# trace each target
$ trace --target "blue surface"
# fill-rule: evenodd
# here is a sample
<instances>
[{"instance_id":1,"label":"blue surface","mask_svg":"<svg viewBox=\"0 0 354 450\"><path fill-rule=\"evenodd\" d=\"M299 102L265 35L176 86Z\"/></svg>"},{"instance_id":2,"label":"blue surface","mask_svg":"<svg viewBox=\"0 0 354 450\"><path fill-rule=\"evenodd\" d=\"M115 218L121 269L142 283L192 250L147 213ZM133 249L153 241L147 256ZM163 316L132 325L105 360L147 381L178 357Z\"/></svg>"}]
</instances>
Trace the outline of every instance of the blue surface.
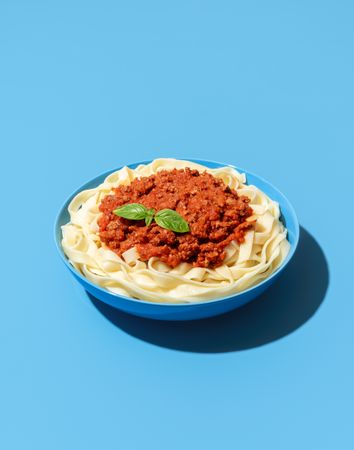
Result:
<instances>
[{"instance_id":1,"label":"blue surface","mask_svg":"<svg viewBox=\"0 0 354 450\"><path fill-rule=\"evenodd\" d=\"M353 1L251 1L108 2L72 1L51 2L4 0L0 4L0 140L2 175L2 230L0 343L1 349L0 448L8 450L175 449L273 449L348 449L353 447L353 314L353 176L354 120ZM89 299L58 259L52 237L52 225L60 204L78 185L100 173L128 162L166 155L228 161L265 177L286 194L295 207L303 227L298 256L287 273L262 297L232 314L195 324L173 324L168 328L116 313Z\"/></svg>"},{"instance_id":2,"label":"blue surface","mask_svg":"<svg viewBox=\"0 0 354 450\"><path fill-rule=\"evenodd\" d=\"M70 221L68 210L69 204L79 192L96 187L104 182L105 178L120 167L99 175L75 190L64 203L60 209L54 225L54 237L58 251L64 263L78 282L87 290L89 294L113 307L125 312L149 319L172 320L190 320L203 319L225 313L244 305L260 295L275 282L282 272L286 269L294 254L298 245L300 230L297 216L292 206L283 194L263 178L239 168L237 170L246 175L248 184L257 186L272 199L279 203L282 220L287 229L287 238L290 244L290 250L278 269L266 279L254 286L237 294L206 301L182 304L174 303L170 304L138 300L125 296L112 293L91 282L74 268L68 260L61 245L62 237L61 227ZM196 163L212 168L224 167L228 163L202 160L190 160ZM148 164L152 161L141 161L127 164L132 169L141 164Z\"/></svg>"}]
</instances>

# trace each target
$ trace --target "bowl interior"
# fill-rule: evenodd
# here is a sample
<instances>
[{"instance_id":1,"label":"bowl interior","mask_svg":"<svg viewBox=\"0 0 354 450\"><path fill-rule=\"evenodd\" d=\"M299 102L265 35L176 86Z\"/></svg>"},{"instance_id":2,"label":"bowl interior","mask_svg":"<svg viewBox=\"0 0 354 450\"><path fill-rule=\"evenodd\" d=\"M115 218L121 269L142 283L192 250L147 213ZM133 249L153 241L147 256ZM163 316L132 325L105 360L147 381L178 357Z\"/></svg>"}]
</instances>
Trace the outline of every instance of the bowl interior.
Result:
<instances>
[{"instance_id":1,"label":"bowl interior","mask_svg":"<svg viewBox=\"0 0 354 450\"><path fill-rule=\"evenodd\" d=\"M253 184L268 195L272 199L279 203L281 212L281 219L288 231L288 240L290 244L290 250L286 258L278 269L269 277L260 283L244 291L228 296L215 299L187 304L183 304L183 307L199 304L211 303L240 296L253 290L258 289L263 285L267 283L279 273L285 267L292 257L296 249L299 238L299 224L294 210L291 204L283 194L271 184L259 176L240 168L227 164L211 161L193 159L189 159L189 161L201 164L211 168L216 168L228 166L232 167L242 173L245 173L247 178L247 184ZM68 206L74 196L83 190L93 188L100 184L111 173L122 168L121 167L108 171L87 182L70 195L61 208L57 217L54 230L55 236L55 241L59 252L63 260L66 265L74 275L86 285L90 285L97 291L101 291L106 295L108 294L118 299L123 298L128 301L148 304L153 306L160 305L178 308L181 304L154 303L143 300L140 300L112 293L92 283L73 268L65 255L61 245L61 226L67 223L70 219L68 211ZM141 164L146 164L151 162L151 160L128 164L127 166L133 169Z\"/></svg>"}]
</instances>

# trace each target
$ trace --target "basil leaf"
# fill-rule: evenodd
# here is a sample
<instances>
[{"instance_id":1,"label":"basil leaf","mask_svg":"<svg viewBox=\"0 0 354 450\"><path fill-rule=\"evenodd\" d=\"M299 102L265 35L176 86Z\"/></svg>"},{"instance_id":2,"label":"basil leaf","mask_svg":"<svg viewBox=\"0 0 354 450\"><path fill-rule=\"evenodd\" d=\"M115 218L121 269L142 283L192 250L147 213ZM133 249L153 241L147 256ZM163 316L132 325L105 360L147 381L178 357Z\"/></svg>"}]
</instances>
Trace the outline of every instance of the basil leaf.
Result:
<instances>
[{"instance_id":1,"label":"basil leaf","mask_svg":"<svg viewBox=\"0 0 354 450\"><path fill-rule=\"evenodd\" d=\"M155 210L151 208L147 210L147 214L145 218L145 222L146 226L149 226L151 224L154 217L155 211Z\"/></svg>"},{"instance_id":2,"label":"basil leaf","mask_svg":"<svg viewBox=\"0 0 354 450\"><path fill-rule=\"evenodd\" d=\"M150 225L154 219L157 224L163 228L179 233L189 232L189 225L176 211L169 209L163 209L155 214L155 210L152 208L146 208L144 205L136 203L132 203L121 206L112 212L116 215L131 220L145 220L146 227Z\"/></svg>"},{"instance_id":3,"label":"basil leaf","mask_svg":"<svg viewBox=\"0 0 354 450\"><path fill-rule=\"evenodd\" d=\"M175 232L182 233L189 231L189 227L188 223L184 220L182 216L175 211L170 209L164 209L157 212L155 216L155 222L161 227Z\"/></svg>"},{"instance_id":4,"label":"basil leaf","mask_svg":"<svg viewBox=\"0 0 354 450\"><path fill-rule=\"evenodd\" d=\"M130 203L132 204L128 204L124 205L113 211L114 214L121 217L132 220L141 220L146 218L147 216L148 210L144 205L136 203Z\"/></svg>"}]
</instances>

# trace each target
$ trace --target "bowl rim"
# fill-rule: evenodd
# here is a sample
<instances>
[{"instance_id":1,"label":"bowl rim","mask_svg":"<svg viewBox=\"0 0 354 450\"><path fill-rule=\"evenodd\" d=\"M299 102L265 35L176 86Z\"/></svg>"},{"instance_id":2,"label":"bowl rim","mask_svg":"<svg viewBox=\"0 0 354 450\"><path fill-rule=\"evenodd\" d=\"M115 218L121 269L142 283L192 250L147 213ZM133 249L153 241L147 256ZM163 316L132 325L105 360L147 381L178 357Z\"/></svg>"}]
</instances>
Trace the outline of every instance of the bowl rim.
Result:
<instances>
[{"instance_id":1,"label":"bowl rim","mask_svg":"<svg viewBox=\"0 0 354 450\"><path fill-rule=\"evenodd\" d=\"M73 267L66 256L59 241L57 231L61 228L59 224L60 218L64 209L66 209L71 200L81 191L87 189L86 185L98 178L105 178L110 174L119 170L124 167L135 168L139 165L148 164L157 159L165 159L164 157L160 157L149 160L145 160L122 165L118 167L104 172L90 179L84 183L68 196L61 205L55 218L54 227L54 237L55 245L63 262L72 273L75 276L79 278L85 283L100 291L105 295L110 295L114 297L135 303L149 305L158 307L160 306L172 308L185 307L194 307L207 304L216 303L244 295L261 287L267 284L283 271L294 255L299 242L300 232L300 226L298 218L294 208L286 196L277 188L271 183L262 177L254 173L231 164L226 164L218 161L193 158L184 159L175 157L170 159L174 159L193 162L202 165L215 164L221 167L230 167L241 173L246 173L246 178L249 175L270 186L287 204L288 209L294 219L294 243L290 247L289 253L279 267L267 278L245 290L229 295L212 299L194 301L183 303L154 302L114 293L92 282Z\"/></svg>"}]
</instances>

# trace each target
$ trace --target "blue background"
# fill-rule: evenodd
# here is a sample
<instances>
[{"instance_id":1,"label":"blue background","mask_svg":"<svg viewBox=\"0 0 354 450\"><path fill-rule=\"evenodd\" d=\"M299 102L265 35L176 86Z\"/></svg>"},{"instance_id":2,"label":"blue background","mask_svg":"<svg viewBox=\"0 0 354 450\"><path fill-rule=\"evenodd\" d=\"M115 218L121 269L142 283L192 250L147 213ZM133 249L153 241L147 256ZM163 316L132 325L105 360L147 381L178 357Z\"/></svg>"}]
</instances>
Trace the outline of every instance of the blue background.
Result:
<instances>
[{"instance_id":1,"label":"blue background","mask_svg":"<svg viewBox=\"0 0 354 450\"><path fill-rule=\"evenodd\" d=\"M349 427L353 421L353 242L354 58L354 3L349 1L124 1L0 1L0 69L1 229L1 267L2 281L0 327L1 364L0 447L7 450L78 449L350 449L354 443ZM115 313L89 298L65 269L55 250L52 231L55 216L63 200L82 183L102 172L130 162L162 156L214 159L247 168L273 182L293 203L303 228L299 251L288 271L267 294L243 309L217 319L191 324L163 325Z\"/></svg>"}]
</instances>

